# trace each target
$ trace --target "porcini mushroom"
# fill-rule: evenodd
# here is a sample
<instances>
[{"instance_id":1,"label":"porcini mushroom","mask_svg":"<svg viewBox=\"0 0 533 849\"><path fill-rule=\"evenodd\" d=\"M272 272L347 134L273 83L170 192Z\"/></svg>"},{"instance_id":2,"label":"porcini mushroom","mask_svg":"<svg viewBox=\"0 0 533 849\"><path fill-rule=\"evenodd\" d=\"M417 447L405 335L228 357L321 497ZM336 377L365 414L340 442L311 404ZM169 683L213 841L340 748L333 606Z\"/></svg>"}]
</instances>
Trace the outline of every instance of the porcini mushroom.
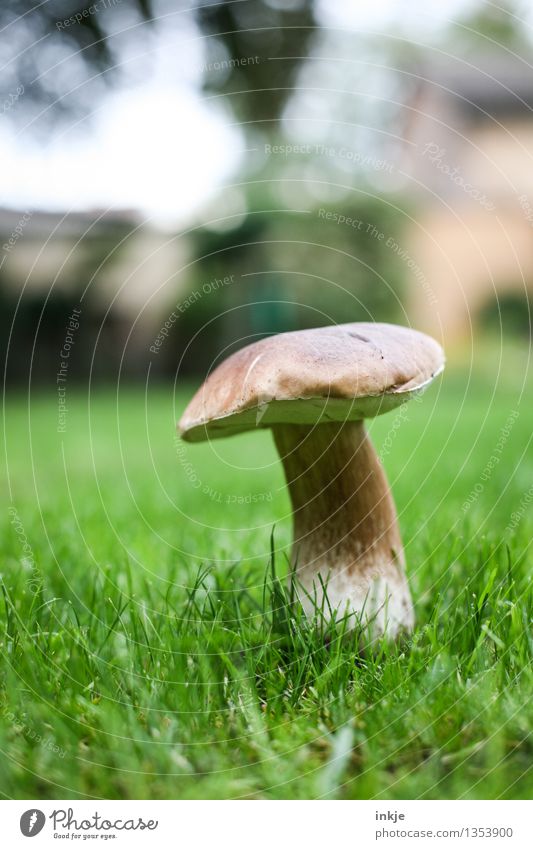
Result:
<instances>
[{"instance_id":1,"label":"porcini mushroom","mask_svg":"<svg viewBox=\"0 0 533 849\"><path fill-rule=\"evenodd\" d=\"M179 423L182 438L191 442L222 437L257 428L271 428L283 465L293 507L293 572L304 609L311 615L316 605L340 615L357 614L360 620L371 624L373 634L395 636L401 630L410 630L414 622L413 608L405 573L405 560L394 503L381 463L365 430L364 419L390 411L424 389L444 367L444 354L439 344L426 335L406 327L374 323L353 323L274 335L253 343L230 356L209 375L189 404ZM324 606L324 587L328 598Z\"/></svg>"}]
</instances>

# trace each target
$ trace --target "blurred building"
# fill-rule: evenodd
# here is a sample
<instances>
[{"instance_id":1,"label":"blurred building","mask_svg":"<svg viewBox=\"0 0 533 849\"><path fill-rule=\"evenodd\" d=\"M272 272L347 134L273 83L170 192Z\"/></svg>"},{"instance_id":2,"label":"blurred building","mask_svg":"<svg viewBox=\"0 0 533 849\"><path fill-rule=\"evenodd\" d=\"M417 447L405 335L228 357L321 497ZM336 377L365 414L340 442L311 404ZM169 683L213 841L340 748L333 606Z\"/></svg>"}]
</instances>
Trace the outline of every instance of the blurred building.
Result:
<instances>
[{"instance_id":1,"label":"blurred building","mask_svg":"<svg viewBox=\"0 0 533 849\"><path fill-rule=\"evenodd\" d=\"M16 334L20 350L30 352L37 337L39 354L32 362L32 373L35 379L46 376L46 368L53 372L57 364L57 354L69 313L75 307L81 307L82 315L78 360L82 373L93 367L93 351L97 352L100 361L99 374L106 376L125 361L133 368L150 345L168 305L173 303L180 284L179 273L185 263L186 249L180 236L166 234L143 225L136 214L130 211L57 213L25 210L0 209L0 276L1 328L5 343L12 334L11 325L16 312ZM10 356L9 378L18 379L24 371L23 358Z\"/></svg>"},{"instance_id":2,"label":"blurred building","mask_svg":"<svg viewBox=\"0 0 533 849\"><path fill-rule=\"evenodd\" d=\"M507 297L522 298L527 312L527 294L533 287L533 68L513 53L493 50L489 53L451 62L447 56L417 69L414 93L406 107L404 169L409 174L416 201L416 209L408 237L409 251L424 274L430 287L412 286L411 313L416 324L449 340L465 338L485 308L497 299L502 303ZM433 298L435 307L428 309L428 297Z\"/></svg>"}]
</instances>

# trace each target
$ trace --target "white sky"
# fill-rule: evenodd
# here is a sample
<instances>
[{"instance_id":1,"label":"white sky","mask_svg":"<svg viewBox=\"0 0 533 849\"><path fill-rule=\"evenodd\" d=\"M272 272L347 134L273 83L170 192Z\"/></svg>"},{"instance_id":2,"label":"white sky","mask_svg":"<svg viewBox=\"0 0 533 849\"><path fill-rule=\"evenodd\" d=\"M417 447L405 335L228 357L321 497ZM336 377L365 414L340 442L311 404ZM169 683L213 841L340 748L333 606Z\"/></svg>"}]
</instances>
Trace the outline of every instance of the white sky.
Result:
<instances>
[{"instance_id":1,"label":"white sky","mask_svg":"<svg viewBox=\"0 0 533 849\"><path fill-rule=\"evenodd\" d=\"M72 141L69 131L46 146L4 130L0 135L0 160L2 164L2 185L0 204L26 208L77 209L100 207L134 208L152 220L153 225L170 226L184 222L209 199L217 185L230 175L237 164L242 143L240 134L189 90L177 87L165 89L149 84L131 91L116 92L108 98L101 111L93 120L84 139L79 137L79 128Z\"/></svg>"},{"instance_id":2,"label":"white sky","mask_svg":"<svg viewBox=\"0 0 533 849\"><path fill-rule=\"evenodd\" d=\"M232 116L202 99L198 88L202 62L213 60L202 52L203 42L190 27L183 27L179 36L168 28L155 45L151 73L140 86L114 91L103 102L92 118L81 126L63 128L47 145L34 140L29 132L17 131L4 119L0 128L0 159L2 166L0 205L34 209L136 208L156 225L174 227L191 220L224 182L231 179L243 155L244 141L238 129L231 126ZM471 4L473 0L447 0L447 4L429 3L425 0L380 0L350 2L344 0L318 0L318 17L323 26L372 31L397 27L414 35L425 35ZM176 37L187 61L182 75L176 73Z\"/></svg>"}]
</instances>

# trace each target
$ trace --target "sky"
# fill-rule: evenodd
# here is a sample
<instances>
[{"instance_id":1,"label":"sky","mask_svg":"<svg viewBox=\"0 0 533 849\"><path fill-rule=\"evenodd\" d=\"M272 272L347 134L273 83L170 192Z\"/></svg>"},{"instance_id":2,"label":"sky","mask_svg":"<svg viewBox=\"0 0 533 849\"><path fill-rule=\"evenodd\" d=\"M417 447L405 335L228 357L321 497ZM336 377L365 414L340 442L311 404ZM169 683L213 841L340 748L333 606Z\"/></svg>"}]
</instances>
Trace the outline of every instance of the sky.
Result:
<instances>
[{"instance_id":1,"label":"sky","mask_svg":"<svg viewBox=\"0 0 533 849\"><path fill-rule=\"evenodd\" d=\"M114 89L82 123L64 127L46 142L33 136L29 128L17 128L5 119L0 126L0 154L3 174L0 190L0 205L24 209L76 210L91 209L135 209L154 226L170 229L190 223L226 181L230 182L245 154L244 139L230 114L203 99L200 87L203 63L209 61L194 26L184 24L179 29L163 28L151 50L151 69L141 83ZM375 0L371 3L340 0L318 0L317 15L321 26L371 32L401 28L413 36L428 37L455 15L473 5L471 0L450 0L445 4L428 4L426 0ZM176 55L182 56L183 74L176 74ZM134 55L127 60L135 63Z\"/></svg>"}]
</instances>

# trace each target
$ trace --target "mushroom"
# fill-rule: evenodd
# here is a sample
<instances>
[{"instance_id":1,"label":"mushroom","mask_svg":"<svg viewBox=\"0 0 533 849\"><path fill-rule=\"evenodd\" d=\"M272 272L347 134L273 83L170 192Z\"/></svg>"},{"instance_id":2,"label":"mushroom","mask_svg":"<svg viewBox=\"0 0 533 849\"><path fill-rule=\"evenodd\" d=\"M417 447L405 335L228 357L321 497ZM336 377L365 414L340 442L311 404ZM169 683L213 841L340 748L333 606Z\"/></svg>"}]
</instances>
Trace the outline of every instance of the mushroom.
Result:
<instances>
[{"instance_id":1,"label":"mushroom","mask_svg":"<svg viewBox=\"0 0 533 849\"><path fill-rule=\"evenodd\" d=\"M371 626L372 635L396 636L401 630L410 630L414 623L413 607L405 573L405 560L394 502L380 461L367 434L363 420L390 411L423 390L444 367L444 354L439 344L427 335L406 327L375 323L354 323L279 334L257 341L229 356L207 378L186 409L178 425L183 439L193 442L227 436L258 428L271 428L283 464L293 509L292 576L304 609L311 616L318 605L327 617L350 615Z\"/></svg>"}]
</instances>

